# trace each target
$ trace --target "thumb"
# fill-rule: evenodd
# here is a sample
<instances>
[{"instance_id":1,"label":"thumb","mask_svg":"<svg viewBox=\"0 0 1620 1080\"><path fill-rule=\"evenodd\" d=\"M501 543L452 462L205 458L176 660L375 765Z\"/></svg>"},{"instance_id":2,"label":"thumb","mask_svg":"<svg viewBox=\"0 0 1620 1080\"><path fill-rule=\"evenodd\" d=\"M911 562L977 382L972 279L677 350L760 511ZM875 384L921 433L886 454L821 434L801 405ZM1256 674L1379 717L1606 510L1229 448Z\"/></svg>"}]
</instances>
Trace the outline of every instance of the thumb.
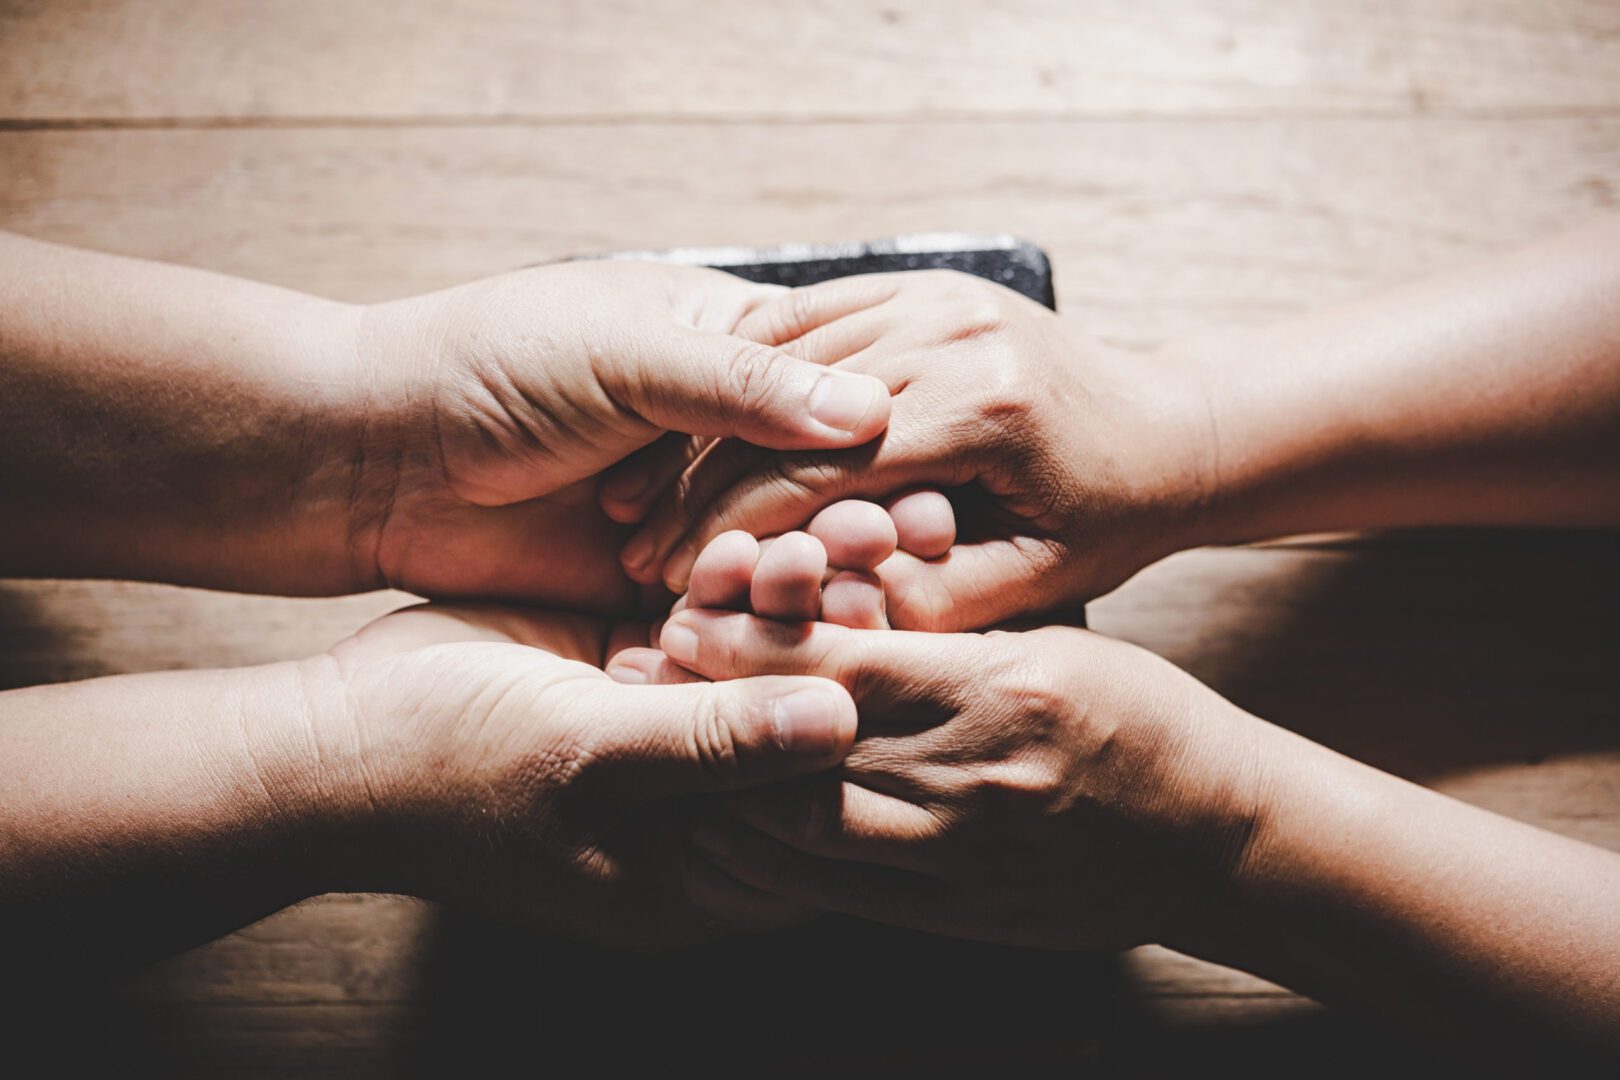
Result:
<instances>
[{"instance_id":1,"label":"thumb","mask_svg":"<svg viewBox=\"0 0 1620 1080\"><path fill-rule=\"evenodd\" d=\"M835 449L861 445L876 437L887 425L891 408L888 386L873 376L819 366L772 347L724 334L672 327L657 342L611 364L600 374L605 388L615 401L661 429L703 436L733 436L770 449Z\"/></svg>"},{"instance_id":2,"label":"thumb","mask_svg":"<svg viewBox=\"0 0 1620 1080\"><path fill-rule=\"evenodd\" d=\"M857 721L855 704L843 686L824 678L763 676L723 682L652 686L620 685L601 688L609 699L609 719L589 726L590 759L598 764L597 774L608 793L637 802L674 795L736 790L828 769L840 763L854 742Z\"/></svg>"}]
</instances>

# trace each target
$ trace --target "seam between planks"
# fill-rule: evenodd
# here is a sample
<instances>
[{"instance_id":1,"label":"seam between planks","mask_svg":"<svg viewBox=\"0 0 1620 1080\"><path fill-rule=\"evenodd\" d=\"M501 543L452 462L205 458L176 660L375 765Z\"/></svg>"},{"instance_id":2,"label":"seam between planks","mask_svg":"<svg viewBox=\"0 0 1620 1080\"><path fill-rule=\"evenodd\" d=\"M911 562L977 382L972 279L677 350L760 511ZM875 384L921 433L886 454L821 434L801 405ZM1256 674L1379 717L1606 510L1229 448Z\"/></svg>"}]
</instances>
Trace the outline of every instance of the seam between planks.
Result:
<instances>
[{"instance_id":1,"label":"seam between planks","mask_svg":"<svg viewBox=\"0 0 1620 1080\"><path fill-rule=\"evenodd\" d=\"M971 112L929 111L890 114L842 113L772 114L766 113L479 114L451 115L335 115L111 117L0 117L0 131L219 130L334 128L463 128L498 127L688 125L692 126L965 124L1184 123L1387 120L1450 120L1512 122L1620 117L1620 106L1423 110L1386 109L1115 111L1100 110Z\"/></svg>"}]
</instances>

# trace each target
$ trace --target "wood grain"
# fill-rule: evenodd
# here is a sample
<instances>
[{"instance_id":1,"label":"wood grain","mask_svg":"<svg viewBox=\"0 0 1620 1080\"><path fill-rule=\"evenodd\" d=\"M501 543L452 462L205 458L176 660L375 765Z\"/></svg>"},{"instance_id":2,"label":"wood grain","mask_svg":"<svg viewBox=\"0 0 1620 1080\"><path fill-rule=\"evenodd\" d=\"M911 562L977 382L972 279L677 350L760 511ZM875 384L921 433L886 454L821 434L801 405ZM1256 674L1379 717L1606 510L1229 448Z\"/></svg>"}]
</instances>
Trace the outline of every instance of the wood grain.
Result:
<instances>
[{"instance_id":1,"label":"wood grain","mask_svg":"<svg viewBox=\"0 0 1620 1080\"><path fill-rule=\"evenodd\" d=\"M1082 328L1107 340L1140 343L1215 326L1268 320L1508 247L1620 205L1619 117L1519 121L1424 119L1002 123L679 125L0 133L0 224L45 238L203 266L350 300L372 300L423 291L567 254L630 247L835 240L934 230L1019 234L1053 253L1060 304Z\"/></svg>"},{"instance_id":2,"label":"wood grain","mask_svg":"<svg viewBox=\"0 0 1620 1080\"><path fill-rule=\"evenodd\" d=\"M1415 0L1100 0L1007 0L962 4L923 0L801 0L763 5L745 0L582 0L536 5L517 0L290 0L268 5L249 0L11 0L0 7L0 115L32 122L188 122L230 120L541 118L545 119L767 117L772 119L960 116L1479 112L1516 114L1611 109L1620 104L1620 8L1606 0Z\"/></svg>"}]
</instances>

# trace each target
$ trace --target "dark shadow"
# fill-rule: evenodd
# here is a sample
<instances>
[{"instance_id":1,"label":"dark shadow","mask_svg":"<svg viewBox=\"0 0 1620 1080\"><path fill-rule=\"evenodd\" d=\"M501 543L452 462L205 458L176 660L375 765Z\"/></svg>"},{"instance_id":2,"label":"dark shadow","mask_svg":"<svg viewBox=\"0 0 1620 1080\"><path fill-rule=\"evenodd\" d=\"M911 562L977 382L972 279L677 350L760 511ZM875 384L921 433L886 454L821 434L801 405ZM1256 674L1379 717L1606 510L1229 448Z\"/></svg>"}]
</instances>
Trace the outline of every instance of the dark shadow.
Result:
<instances>
[{"instance_id":1,"label":"dark shadow","mask_svg":"<svg viewBox=\"0 0 1620 1080\"><path fill-rule=\"evenodd\" d=\"M445 914L431 946L419 1040L409 1056L421 1075L482 1074L522 1061L525 1074L545 1077L665 1074L721 1076L1030 1076L1088 1074L1096 1064L1122 995L1119 961L1113 956L1045 953L950 941L831 918L795 931L725 942L669 955L635 956L538 939L468 917Z\"/></svg>"},{"instance_id":2,"label":"dark shadow","mask_svg":"<svg viewBox=\"0 0 1620 1080\"><path fill-rule=\"evenodd\" d=\"M1446 532L1402 536L1362 547L1327 550L1304 578L1290 578L1283 617L1220 639L1199 636L1196 654L1167 657L1255 714L1386 770L1428 782L1484 764L1537 763L1551 756L1620 747L1620 534L1487 530Z\"/></svg>"},{"instance_id":3,"label":"dark shadow","mask_svg":"<svg viewBox=\"0 0 1620 1080\"><path fill-rule=\"evenodd\" d=\"M33 598L28 590L8 581L0 581L0 690L85 678L108 673L105 667L94 660L94 650L85 647L83 632L64 627L48 617L44 607Z\"/></svg>"},{"instance_id":4,"label":"dark shadow","mask_svg":"<svg viewBox=\"0 0 1620 1080\"><path fill-rule=\"evenodd\" d=\"M1370 1029L1337 1014L1315 1011L1244 1019L1224 1018L1218 1023L1162 1023L1140 1014L1124 1022L1114 1036L1105 1075L1112 1080L1147 1080L1160 1077L1241 1075L1247 1080L1293 1080L1307 1076L1315 1080L1362 1080L1368 1076L1433 1078L1464 1074L1430 1054L1385 1032Z\"/></svg>"}]
</instances>

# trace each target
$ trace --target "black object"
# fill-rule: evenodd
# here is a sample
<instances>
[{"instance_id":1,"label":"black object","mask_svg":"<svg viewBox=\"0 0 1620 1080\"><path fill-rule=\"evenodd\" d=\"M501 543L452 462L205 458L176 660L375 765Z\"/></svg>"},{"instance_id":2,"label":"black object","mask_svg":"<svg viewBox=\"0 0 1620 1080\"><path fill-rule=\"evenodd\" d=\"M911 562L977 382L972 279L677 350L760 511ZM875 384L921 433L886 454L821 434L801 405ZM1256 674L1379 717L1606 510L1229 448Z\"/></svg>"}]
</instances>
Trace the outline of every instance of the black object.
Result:
<instances>
[{"instance_id":1,"label":"black object","mask_svg":"<svg viewBox=\"0 0 1620 1080\"><path fill-rule=\"evenodd\" d=\"M596 258L631 259L713 267L751 281L795 287L858 274L946 268L967 273L1001 284L1055 310L1055 299L1050 262L1043 250L1009 236L979 237L961 234L918 234L865 242L834 244L789 244L757 249L734 247L672 249L663 251L621 252Z\"/></svg>"}]
</instances>

